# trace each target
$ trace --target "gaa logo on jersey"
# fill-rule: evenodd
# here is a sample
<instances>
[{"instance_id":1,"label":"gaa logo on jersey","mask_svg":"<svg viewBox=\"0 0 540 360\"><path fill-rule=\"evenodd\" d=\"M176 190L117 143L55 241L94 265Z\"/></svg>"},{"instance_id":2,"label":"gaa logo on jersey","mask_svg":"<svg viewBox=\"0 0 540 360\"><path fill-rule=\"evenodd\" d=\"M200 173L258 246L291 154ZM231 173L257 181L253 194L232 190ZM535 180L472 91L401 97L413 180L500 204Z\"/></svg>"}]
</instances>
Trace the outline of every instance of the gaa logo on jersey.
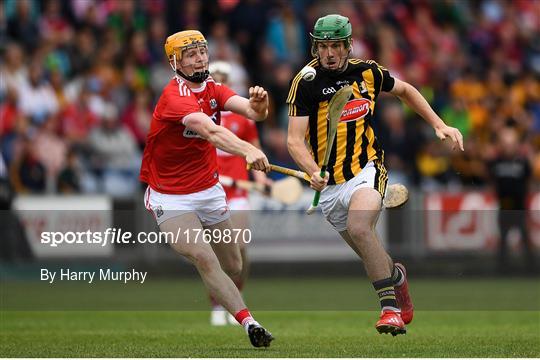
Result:
<instances>
[{"instance_id":1,"label":"gaa logo on jersey","mask_svg":"<svg viewBox=\"0 0 540 360\"><path fill-rule=\"evenodd\" d=\"M344 122L357 121L362 119L369 113L372 102L368 99L355 99L348 102L345 106L343 110L341 115L340 122Z\"/></svg>"},{"instance_id":2,"label":"gaa logo on jersey","mask_svg":"<svg viewBox=\"0 0 540 360\"><path fill-rule=\"evenodd\" d=\"M211 99L210 101L210 105L211 109L216 109L217 107L217 101L215 99Z\"/></svg>"}]
</instances>

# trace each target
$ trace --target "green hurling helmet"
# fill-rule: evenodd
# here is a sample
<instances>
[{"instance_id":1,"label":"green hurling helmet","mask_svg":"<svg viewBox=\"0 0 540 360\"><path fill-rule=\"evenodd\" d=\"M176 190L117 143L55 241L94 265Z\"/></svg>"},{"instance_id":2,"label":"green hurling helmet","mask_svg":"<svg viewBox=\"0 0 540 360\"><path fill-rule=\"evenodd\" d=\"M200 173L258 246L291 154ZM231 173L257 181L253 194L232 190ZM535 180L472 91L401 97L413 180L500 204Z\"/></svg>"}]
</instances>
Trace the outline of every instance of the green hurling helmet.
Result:
<instances>
[{"instance_id":1,"label":"green hurling helmet","mask_svg":"<svg viewBox=\"0 0 540 360\"><path fill-rule=\"evenodd\" d=\"M332 14L319 18L314 25L313 33L310 33L312 44L311 52L314 57L317 57L316 45L317 41L336 41L341 40L345 41L345 45L347 48L350 46L352 33L352 27L348 18L337 14Z\"/></svg>"}]
</instances>

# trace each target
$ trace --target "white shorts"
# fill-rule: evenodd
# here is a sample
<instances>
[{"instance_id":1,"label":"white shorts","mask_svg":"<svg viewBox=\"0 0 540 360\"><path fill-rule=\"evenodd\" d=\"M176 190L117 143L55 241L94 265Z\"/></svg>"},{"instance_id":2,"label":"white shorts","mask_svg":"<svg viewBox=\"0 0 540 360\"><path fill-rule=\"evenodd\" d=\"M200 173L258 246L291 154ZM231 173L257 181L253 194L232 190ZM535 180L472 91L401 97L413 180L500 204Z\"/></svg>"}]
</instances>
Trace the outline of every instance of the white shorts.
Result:
<instances>
[{"instance_id":1,"label":"white shorts","mask_svg":"<svg viewBox=\"0 0 540 360\"><path fill-rule=\"evenodd\" d=\"M372 188L376 190L384 197L388 176L383 164L378 160L368 162L358 175L342 184L330 185L322 190L319 203L324 216L331 225L339 232L346 230L347 226L348 212L351 199L355 191L362 188Z\"/></svg>"},{"instance_id":2,"label":"white shorts","mask_svg":"<svg viewBox=\"0 0 540 360\"><path fill-rule=\"evenodd\" d=\"M217 184L207 189L195 193L179 195L171 194L162 194L148 187L147 188L144 199L146 208L153 213L158 225L169 219L186 213L193 212L197 215L203 226L207 226L216 224L230 218L230 212L227 204L224 190L221 184Z\"/></svg>"},{"instance_id":3,"label":"white shorts","mask_svg":"<svg viewBox=\"0 0 540 360\"><path fill-rule=\"evenodd\" d=\"M232 211L239 211L250 210L250 206L248 198L244 197L237 197L228 200L229 209Z\"/></svg>"}]
</instances>

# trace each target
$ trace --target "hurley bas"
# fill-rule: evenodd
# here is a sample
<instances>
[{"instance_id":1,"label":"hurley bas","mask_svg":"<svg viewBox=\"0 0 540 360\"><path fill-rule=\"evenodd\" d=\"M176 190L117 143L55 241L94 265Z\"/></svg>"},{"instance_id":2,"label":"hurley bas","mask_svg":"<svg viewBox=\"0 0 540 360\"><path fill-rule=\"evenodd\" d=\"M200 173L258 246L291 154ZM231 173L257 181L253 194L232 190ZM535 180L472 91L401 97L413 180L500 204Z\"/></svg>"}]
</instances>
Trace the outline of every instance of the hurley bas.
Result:
<instances>
[{"instance_id":1,"label":"hurley bas","mask_svg":"<svg viewBox=\"0 0 540 360\"><path fill-rule=\"evenodd\" d=\"M40 279L42 281L46 281L52 284L55 280L64 281L84 281L90 284L94 282L94 280L109 281L120 281L126 283L130 281L136 281L142 284L145 280L148 272L136 271L134 268L129 271L116 271L109 269L101 269L98 271L73 271L68 268L63 268L56 271L52 271L42 268Z\"/></svg>"}]
</instances>

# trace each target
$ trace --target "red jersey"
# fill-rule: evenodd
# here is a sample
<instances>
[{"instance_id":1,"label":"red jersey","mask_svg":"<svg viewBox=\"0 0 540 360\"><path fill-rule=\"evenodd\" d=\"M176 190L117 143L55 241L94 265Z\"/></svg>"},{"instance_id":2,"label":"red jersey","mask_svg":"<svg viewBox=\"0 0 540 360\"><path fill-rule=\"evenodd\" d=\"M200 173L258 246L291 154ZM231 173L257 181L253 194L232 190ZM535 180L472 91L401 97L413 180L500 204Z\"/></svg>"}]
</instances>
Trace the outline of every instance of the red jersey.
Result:
<instances>
[{"instance_id":1,"label":"red jersey","mask_svg":"<svg viewBox=\"0 0 540 360\"><path fill-rule=\"evenodd\" d=\"M167 194L187 194L201 191L215 185L218 181L218 173L215 147L196 133L186 128L183 123L184 117L194 112L203 112L215 122L220 125L220 111L224 109L224 103L236 93L224 85L218 84L210 76L199 89L190 89L181 78L173 78L164 89L159 99L154 111L144 151L140 174L140 180L146 183L156 191Z\"/></svg>"},{"instance_id":2,"label":"red jersey","mask_svg":"<svg viewBox=\"0 0 540 360\"><path fill-rule=\"evenodd\" d=\"M232 132L238 137L244 141L251 142L258 139L258 133L257 128L254 122L242 116L232 112L227 111L221 113L221 125L225 127ZM237 180L248 180L248 172L246 169L246 162L244 157L230 154L217 148L219 174L230 177ZM225 191L228 199L242 197L247 197L247 191L233 187L224 186Z\"/></svg>"}]
</instances>

